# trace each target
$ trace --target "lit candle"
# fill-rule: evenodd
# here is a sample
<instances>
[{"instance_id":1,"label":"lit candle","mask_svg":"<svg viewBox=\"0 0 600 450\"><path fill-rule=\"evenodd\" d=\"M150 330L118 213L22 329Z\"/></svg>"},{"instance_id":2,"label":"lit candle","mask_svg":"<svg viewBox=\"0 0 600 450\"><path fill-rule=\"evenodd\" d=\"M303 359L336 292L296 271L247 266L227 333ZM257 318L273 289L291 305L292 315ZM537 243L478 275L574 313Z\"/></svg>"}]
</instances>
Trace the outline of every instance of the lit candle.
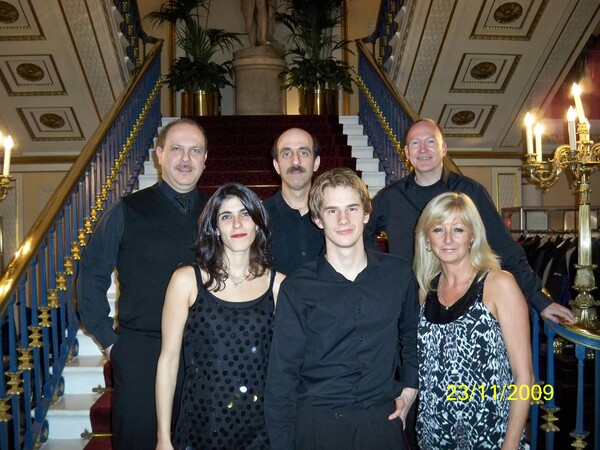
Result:
<instances>
[{"instance_id":1,"label":"lit candle","mask_svg":"<svg viewBox=\"0 0 600 450\"><path fill-rule=\"evenodd\" d=\"M536 140L536 158L537 162L541 163L542 161L542 135L544 130L542 125L539 123L537 123L534 129L534 132Z\"/></svg>"},{"instance_id":2,"label":"lit candle","mask_svg":"<svg viewBox=\"0 0 600 450\"><path fill-rule=\"evenodd\" d=\"M13 148L13 141L11 136L9 134L3 141L3 143L5 148L4 153L3 172L3 176L8 176L9 174L10 161L12 146Z\"/></svg>"},{"instance_id":3,"label":"lit candle","mask_svg":"<svg viewBox=\"0 0 600 450\"><path fill-rule=\"evenodd\" d=\"M573 83L572 88L572 94L574 98L578 119L580 123L586 122L586 118L584 113L583 106L581 100L581 89L577 83Z\"/></svg>"},{"instance_id":4,"label":"lit candle","mask_svg":"<svg viewBox=\"0 0 600 450\"><path fill-rule=\"evenodd\" d=\"M527 154L532 156L533 152L533 124L535 120L533 116L528 112L525 117L524 121L526 128L526 138Z\"/></svg>"},{"instance_id":5,"label":"lit candle","mask_svg":"<svg viewBox=\"0 0 600 450\"><path fill-rule=\"evenodd\" d=\"M577 116L575 111L572 106L570 106L567 113L568 128L569 144L570 149L574 152L577 148L576 141L576 131L575 120Z\"/></svg>"}]
</instances>

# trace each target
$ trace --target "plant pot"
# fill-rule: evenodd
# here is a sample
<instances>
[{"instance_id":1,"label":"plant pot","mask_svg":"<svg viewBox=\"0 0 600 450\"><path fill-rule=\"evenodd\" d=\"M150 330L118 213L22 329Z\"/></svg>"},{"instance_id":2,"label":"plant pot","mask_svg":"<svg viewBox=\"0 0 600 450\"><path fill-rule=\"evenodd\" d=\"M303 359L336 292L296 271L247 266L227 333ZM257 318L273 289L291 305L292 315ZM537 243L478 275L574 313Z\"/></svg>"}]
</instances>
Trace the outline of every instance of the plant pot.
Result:
<instances>
[{"instance_id":1,"label":"plant pot","mask_svg":"<svg viewBox=\"0 0 600 450\"><path fill-rule=\"evenodd\" d=\"M193 112L195 116L217 116L221 114L220 94L219 91L198 91L193 93Z\"/></svg>"},{"instance_id":2,"label":"plant pot","mask_svg":"<svg viewBox=\"0 0 600 450\"><path fill-rule=\"evenodd\" d=\"M188 91L183 91L181 94L180 117L191 117L194 115L193 108L194 103L193 98L195 93Z\"/></svg>"},{"instance_id":3,"label":"plant pot","mask_svg":"<svg viewBox=\"0 0 600 450\"><path fill-rule=\"evenodd\" d=\"M326 89L318 89L314 90L303 90L299 91L299 113L305 115L338 115L338 91Z\"/></svg>"},{"instance_id":4,"label":"plant pot","mask_svg":"<svg viewBox=\"0 0 600 450\"><path fill-rule=\"evenodd\" d=\"M193 91L195 92L184 91L181 95L181 117L210 116L220 115L221 111L220 98L220 93L217 91Z\"/></svg>"}]
</instances>

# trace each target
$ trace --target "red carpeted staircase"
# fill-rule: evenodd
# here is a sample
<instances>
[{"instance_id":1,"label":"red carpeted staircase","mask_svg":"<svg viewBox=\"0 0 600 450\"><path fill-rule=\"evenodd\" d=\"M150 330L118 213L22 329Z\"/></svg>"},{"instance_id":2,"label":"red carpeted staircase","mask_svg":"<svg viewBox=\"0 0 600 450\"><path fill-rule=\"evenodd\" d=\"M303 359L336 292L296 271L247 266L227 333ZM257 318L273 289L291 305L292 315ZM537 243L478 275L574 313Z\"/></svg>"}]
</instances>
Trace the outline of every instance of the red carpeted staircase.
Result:
<instances>
[{"instance_id":1,"label":"red carpeted staircase","mask_svg":"<svg viewBox=\"0 0 600 450\"><path fill-rule=\"evenodd\" d=\"M92 434L90 440L84 448L86 450L108 450L112 449L111 440L111 415L113 378L112 377L112 366L110 360L104 364L104 374L105 388L99 389L95 392L102 391L101 395L92 406L90 410L90 420L92 428Z\"/></svg>"},{"instance_id":2,"label":"red carpeted staircase","mask_svg":"<svg viewBox=\"0 0 600 450\"><path fill-rule=\"evenodd\" d=\"M344 134L338 116L220 116L216 117L197 117L197 122L206 130L209 151L206 168L199 182L199 188L209 196L221 185L228 182L240 182L251 188L264 200L276 192L280 185L280 179L273 167L270 151L275 139L286 129L294 127L302 128L314 135L319 142L321 162L319 173L334 167L345 166L356 170L356 159L351 156L352 149L347 143L347 138ZM107 389L94 404L90 410L90 418L92 429L91 438L85 450L111 450L110 427L112 392L112 375L110 361L104 365L104 376Z\"/></svg>"},{"instance_id":3,"label":"red carpeted staircase","mask_svg":"<svg viewBox=\"0 0 600 450\"><path fill-rule=\"evenodd\" d=\"M199 188L208 195L224 183L236 181L249 186L263 199L273 195L280 185L280 179L273 167L270 151L275 139L285 130L294 127L302 128L314 135L319 143L321 162L319 172L342 166L356 169L356 160L351 155L351 148L347 143L347 138L343 133L343 127L339 122L338 116L269 116L231 116L197 117L197 122L206 130L209 151L206 168L199 182Z\"/></svg>"}]
</instances>

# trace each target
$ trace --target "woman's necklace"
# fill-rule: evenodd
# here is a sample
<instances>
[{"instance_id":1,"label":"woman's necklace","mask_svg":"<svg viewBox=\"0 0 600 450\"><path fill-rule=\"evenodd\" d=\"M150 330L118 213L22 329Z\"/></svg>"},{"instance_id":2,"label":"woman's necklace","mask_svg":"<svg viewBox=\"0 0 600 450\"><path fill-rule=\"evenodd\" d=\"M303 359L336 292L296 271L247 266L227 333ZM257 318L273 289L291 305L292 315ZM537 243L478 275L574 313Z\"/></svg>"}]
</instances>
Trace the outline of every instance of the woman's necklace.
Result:
<instances>
[{"instance_id":1,"label":"woman's necklace","mask_svg":"<svg viewBox=\"0 0 600 450\"><path fill-rule=\"evenodd\" d=\"M241 284L246 281L250 278L250 274L249 274L244 277L244 278L237 282L232 279L230 275L228 278L231 281L235 288L236 288Z\"/></svg>"},{"instance_id":2,"label":"woman's necklace","mask_svg":"<svg viewBox=\"0 0 600 450\"><path fill-rule=\"evenodd\" d=\"M456 302L456 301L451 305L447 305L442 293L442 277L444 277L444 282L446 279L442 271L442 275L440 276L440 280L438 284L438 299L439 303L443 306L445 310L449 310ZM460 294L457 298L457 301L464 296L469 287L472 283L474 279L478 272L474 271L471 277L466 281L462 290Z\"/></svg>"}]
</instances>

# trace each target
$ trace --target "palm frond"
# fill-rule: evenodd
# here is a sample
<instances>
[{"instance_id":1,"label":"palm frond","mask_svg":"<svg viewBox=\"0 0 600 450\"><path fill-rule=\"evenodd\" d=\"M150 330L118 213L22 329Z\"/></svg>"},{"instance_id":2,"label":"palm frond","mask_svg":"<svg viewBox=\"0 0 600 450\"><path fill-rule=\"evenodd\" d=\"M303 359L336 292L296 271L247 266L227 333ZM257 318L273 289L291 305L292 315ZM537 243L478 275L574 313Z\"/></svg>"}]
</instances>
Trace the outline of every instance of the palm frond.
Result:
<instances>
[{"instance_id":1,"label":"palm frond","mask_svg":"<svg viewBox=\"0 0 600 450\"><path fill-rule=\"evenodd\" d=\"M194 16L198 17L200 14L200 9L208 10L207 0L167 0L160 5L158 10L152 11L145 16L153 25L161 25L165 23L169 23L176 26L178 22L183 21L190 17Z\"/></svg>"}]
</instances>

